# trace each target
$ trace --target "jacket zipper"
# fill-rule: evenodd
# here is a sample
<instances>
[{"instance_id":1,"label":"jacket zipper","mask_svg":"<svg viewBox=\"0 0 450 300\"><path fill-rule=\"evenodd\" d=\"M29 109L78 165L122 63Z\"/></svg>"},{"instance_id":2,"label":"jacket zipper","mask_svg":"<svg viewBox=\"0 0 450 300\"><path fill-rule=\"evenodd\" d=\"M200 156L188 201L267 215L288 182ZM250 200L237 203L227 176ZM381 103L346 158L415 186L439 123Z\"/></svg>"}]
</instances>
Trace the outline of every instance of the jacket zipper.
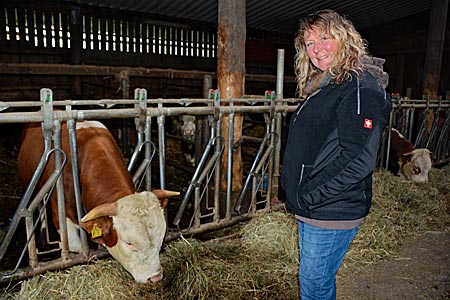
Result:
<instances>
[{"instance_id":1,"label":"jacket zipper","mask_svg":"<svg viewBox=\"0 0 450 300\"><path fill-rule=\"evenodd\" d=\"M310 97L308 97L305 101L303 105L300 107L299 108L297 111L295 116L293 120L293 125L294 125L300 113L305 106L306 106L308 101L309 101Z\"/></svg>"},{"instance_id":2,"label":"jacket zipper","mask_svg":"<svg viewBox=\"0 0 450 300\"><path fill-rule=\"evenodd\" d=\"M317 90L308 96L304 103L297 111L295 116L293 120L293 125L294 125L297 119L297 118L302 110L307 104L310 98L311 98L317 94L322 90L320 89Z\"/></svg>"},{"instance_id":3,"label":"jacket zipper","mask_svg":"<svg viewBox=\"0 0 450 300\"><path fill-rule=\"evenodd\" d=\"M298 192L301 183L303 178L305 166L305 164L302 164L300 173L300 177L298 182L297 189L296 197L297 203L300 209L301 208L303 207L300 204Z\"/></svg>"}]
</instances>

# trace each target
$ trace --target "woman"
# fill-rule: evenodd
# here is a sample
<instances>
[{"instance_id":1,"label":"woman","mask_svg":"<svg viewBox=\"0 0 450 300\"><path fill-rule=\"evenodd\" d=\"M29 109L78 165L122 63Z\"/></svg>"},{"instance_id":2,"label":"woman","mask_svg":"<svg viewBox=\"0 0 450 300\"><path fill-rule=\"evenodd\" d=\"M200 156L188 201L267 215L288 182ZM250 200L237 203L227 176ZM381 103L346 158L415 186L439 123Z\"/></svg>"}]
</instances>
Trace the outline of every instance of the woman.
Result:
<instances>
[{"instance_id":1,"label":"woman","mask_svg":"<svg viewBox=\"0 0 450 300\"><path fill-rule=\"evenodd\" d=\"M336 299L335 276L354 237L363 219L368 213L371 205L372 191L372 172L376 165L377 155L384 127L391 109L391 103L384 90L387 83L387 75L380 67L385 60L368 57L365 42L350 21L334 11L322 10L310 15L301 21L295 44L297 52L295 59L296 79L301 102L292 117L285 152L281 182L286 194L286 207L295 213L298 223L300 258L299 275L301 299Z\"/></svg>"}]
</instances>

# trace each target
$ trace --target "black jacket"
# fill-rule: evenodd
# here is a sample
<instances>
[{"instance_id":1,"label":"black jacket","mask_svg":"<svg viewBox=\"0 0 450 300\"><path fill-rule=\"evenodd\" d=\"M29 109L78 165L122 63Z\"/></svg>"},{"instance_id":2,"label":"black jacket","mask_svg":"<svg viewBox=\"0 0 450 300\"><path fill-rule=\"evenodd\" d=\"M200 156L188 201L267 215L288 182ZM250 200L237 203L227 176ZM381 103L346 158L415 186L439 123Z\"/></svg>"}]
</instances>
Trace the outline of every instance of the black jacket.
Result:
<instances>
[{"instance_id":1,"label":"black jacket","mask_svg":"<svg viewBox=\"0 0 450 300\"><path fill-rule=\"evenodd\" d=\"M286 207L298 215L318 220L353 220L367 216L371 205L372 191L372 172L376 166L377 155L384 127L388 119L392 106L389 98L373 76L366 71L357 78L355 74L352 79L341 84L329 84L300 104L297 110L292 117L284 157L281 179L281 183L286 193Z\"/></svg>"}]
</instances>

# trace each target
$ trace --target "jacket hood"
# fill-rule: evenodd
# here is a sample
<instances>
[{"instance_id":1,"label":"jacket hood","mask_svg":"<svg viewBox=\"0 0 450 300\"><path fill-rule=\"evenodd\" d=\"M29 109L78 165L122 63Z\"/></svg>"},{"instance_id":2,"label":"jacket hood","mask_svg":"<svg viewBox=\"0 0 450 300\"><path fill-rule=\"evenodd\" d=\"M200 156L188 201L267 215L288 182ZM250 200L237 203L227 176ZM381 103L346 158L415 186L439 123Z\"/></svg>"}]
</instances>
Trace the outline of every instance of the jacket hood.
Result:
<instances>
[{"instance_id":1,"label":"jacket hood","mask_svg":"<svg viewBox=\"0 0 450 300\"><path fill-rule=\"evenodd\" d=\"M388 85L389 79L389 75L385 72L383 70L383 65L385 61L385 59L374 57L368 56L364 56L362 59L362 63L364 67L365 71L366 70L375 77L382 88L385 89Z\"/></svg>"}]
</instances>

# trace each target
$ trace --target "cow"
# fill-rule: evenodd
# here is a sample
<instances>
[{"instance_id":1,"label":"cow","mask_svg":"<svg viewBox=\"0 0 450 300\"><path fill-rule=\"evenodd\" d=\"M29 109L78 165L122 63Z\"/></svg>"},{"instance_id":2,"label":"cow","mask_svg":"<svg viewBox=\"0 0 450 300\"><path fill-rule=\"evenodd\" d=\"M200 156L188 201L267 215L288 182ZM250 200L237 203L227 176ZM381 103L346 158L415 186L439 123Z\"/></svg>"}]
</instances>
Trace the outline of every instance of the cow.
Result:
<instances>
[{"instance_id":1,"label":"cow","mask_svg":"<svg viewBox=\"0 0 450 300\"><path fill-rule=\"evenodd\" d=\"M430 150L423 148L416 149L399 131L392 127L391 134L391 144L389 158L388 170L397 175L399 173L405 178L414 182L420 183L424 183L428 181L429 173L432 167L431 154Z\"/></svg>"},{"instance_id":2,"label":"cow","mask_svg":"<svg viewBox=\"0 0 450 300\"><path fill-rule=\"evenodd\" d=\"M104 245L107 250L133 277L139 283L156 283L163 279L163 273L160 263L159 254L164 238L166 230L166 223L163 211L167 204L169 197L180 193L162 190L137 192L131 176L128 171L120 151L111 133L102 123L95 121L81 121L76 123L76 133L81 193L81 199L86 215L80 219L82 228L88 232L91 240L97 243ZM18 168L20 180L25 184L29 182L44 150L41 124L33 123L25 126L23 133L21 146L18 157ZM72 166L69 158L63 171L64 194L69 246L69 252L81 252L81 243L78 233L80 229L77 221ZM61 130L61 148L65 153L69 154L69 145L68 132L66 123L62 123ZM51 204L53 221L58 232L60 221L58 217L56 193L52 193ZM39 189L54 170L54 161L50 159L38 185Z\"/></svg>"},{"instance_id":3,"label":"cow","mask_svg":"<svg viewBox=\"0 0 450 300\"><path fill-rule=\"evenodd\" d=\"M196 124L196 117L191 115L180 115L179 120L180 126L179 126L182 139L181 142L181 146L185 159L191 166L195 167L195 146Z\"/></svg>"}]
</instances>

